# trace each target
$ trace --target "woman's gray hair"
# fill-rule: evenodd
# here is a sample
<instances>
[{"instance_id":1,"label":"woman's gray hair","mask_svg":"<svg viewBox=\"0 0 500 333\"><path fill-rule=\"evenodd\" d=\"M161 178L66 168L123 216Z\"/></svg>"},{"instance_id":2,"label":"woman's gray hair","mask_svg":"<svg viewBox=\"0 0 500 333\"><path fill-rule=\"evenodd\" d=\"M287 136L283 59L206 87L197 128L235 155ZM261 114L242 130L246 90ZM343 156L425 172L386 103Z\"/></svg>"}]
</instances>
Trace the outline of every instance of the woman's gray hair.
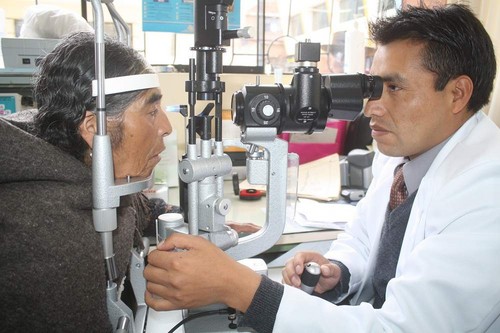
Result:
<instances>
[{"instance_id":1,"label":"woman's gray hair","mask_svg":"<svg viewBox=\"0 0 500 333\"><path fill-rule=\"evenodd\" d=\"M85 152L89 147L79 133L79 127L84 118L87 111L94 111L96 106L96 99L92 95L92 82L95 78L94 41L94 33L81 32L70 35L57 45L55 49L41 60L34 81L34 98L39 112L35 118L34 129L37 136L67 152L83 162ZM118 41L106 37L105 44L105 77L108 78L154 72L138 52ZM106 109L108 117L118 120L119 127L122 114L126 108L140 96L143 91L134 91L106 96ZM121 141L120 130L110 133L112 143L117 144Z\"/></svg>"}]
</instances>

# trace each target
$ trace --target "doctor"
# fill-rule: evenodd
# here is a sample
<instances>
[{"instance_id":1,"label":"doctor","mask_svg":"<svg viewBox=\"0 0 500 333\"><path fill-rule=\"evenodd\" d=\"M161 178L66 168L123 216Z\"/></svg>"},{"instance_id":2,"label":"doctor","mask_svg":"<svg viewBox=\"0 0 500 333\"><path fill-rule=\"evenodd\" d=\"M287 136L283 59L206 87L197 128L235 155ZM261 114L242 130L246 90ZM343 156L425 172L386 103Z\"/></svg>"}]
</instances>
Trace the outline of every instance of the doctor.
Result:
<instances>
[{"instance_id":1,"label":"doctor","mask_svg":"<svg viewBox=\"0 0 500 333\"><path fill-rule=\"evenodd\" d=\"M366 196L357 206L357 216L324 257L317 253L300 253L288 262L283 272L284 285L259 276L233 261L221 251L200 237L176 234L169 238L150 256L145 275L148 280L147 301L154 309L165 310L194 307L209 303L222 302L245 313L239 326L248 326L262 332L500 332L500 260L500 129L479 110L488 102L496 72L496 65L492 42L481 24L467 7L458 4L434 9L409 8L393 17L379 20L369 28L377 47L371 73L383 77L384 91L380 100L368 102L364 113L371 119L372 134L379 150L373 164L374 179ZM315 289L315 296L310 296L298 289L304 264L309 261L321 263L321 278ZM175 248L187 249L182 252L170 252ZM353 306L337 306L341 302Z\"/></svg>"}]
</instances>

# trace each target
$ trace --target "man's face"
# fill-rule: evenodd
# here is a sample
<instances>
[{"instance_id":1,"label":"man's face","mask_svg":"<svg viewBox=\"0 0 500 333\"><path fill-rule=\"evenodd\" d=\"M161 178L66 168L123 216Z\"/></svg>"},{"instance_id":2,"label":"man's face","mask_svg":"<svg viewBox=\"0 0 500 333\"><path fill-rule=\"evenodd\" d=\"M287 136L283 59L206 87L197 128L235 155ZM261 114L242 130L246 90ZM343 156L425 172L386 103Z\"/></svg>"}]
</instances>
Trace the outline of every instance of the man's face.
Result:
<instances>
[{"instance_id":1,"label":"man's face","mask_svg":"<svg viewBox=\"0 0 500 333\"><path fill-rule=\"evenodd\" d=\"M375 54L370 74L381 76L384 82L384 90L380 99L368 102L364 112L367 117L371 117L370 125L372 129L372 135L380 151L389 156L407 156L411 158L419 155L443 141L448 137L459 127L452 111L452 83L448 84L443 91L435 91L435 74L425 69L421 63L421 53L423 44L407 40L402 40L379 46Z\"/></svg>"},{"instance_id":2,"label":"man's face","mask_svg":"<svg viewBox=\"0 0 500 333\"><path fill-rule=\"evenodd\" d=\"M114 126L110 123L110 130L121 130L122 141L117 145L113 146L113 154L115 178L123 178L127 176L136 176L145 177L150 175L153 169L160 160L159 154L165 149L163 141L163 137L171 133L172 128L165 112L161 106L161 95L159 89L149 89L143 94L124 111L121 126Z\"/></svg>"}]
</instances>

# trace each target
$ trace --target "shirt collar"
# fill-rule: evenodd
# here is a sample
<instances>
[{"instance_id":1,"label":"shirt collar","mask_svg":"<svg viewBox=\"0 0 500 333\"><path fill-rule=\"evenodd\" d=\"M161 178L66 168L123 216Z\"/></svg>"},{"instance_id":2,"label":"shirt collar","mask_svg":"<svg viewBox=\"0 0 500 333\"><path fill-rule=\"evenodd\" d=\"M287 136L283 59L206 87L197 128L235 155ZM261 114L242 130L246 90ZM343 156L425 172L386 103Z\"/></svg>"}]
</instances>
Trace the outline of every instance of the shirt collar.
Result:
<instances>
[{"instance_id":1,"label":"shirt collar","mask_svg":"<svg viewBox=\"0 0 500 333\"><path fill-rule=\"evenodd\" d=\"M430 149L411 160L405 159L408 161L403 167L403 173L406 186L409 196L418 189L421 181L427 172L435 158L446 143L448 142L449 138L439 144Z\"/></svg>"}]
</instances>

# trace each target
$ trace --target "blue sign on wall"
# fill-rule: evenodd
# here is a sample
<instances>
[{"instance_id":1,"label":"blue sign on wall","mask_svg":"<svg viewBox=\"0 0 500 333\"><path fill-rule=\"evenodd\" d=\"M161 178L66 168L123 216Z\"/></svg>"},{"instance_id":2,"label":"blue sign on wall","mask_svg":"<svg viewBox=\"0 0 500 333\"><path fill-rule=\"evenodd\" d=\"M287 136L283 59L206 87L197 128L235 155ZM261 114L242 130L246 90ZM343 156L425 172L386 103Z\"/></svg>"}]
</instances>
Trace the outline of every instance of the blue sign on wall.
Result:
<instances>
[{"instance_id":1,"label":"blue sign on wall","mask_svg":"<svg viewBox=\"0 0 500 333\"><path fill-rule=\"evenodd\" d=\"M3 95L4 96L0 96L0 116L7 115L11 114L16 112L16 100L15 96Z\"/></svg>"},{"instance_id":2,"label":"blue sign on wall","mask_svg":"<svg viewBox=\"0 0 500 333\"><path fill-rule=\"evenodd\" d=\"M194 12L194 0L143 0L143 31L173 32L178 33L194 33L194 24L193 20ZM234 0L232 10L228 14L228 26L231 30L240 28L240 0Z\"/></svg>"}]
</instances>

